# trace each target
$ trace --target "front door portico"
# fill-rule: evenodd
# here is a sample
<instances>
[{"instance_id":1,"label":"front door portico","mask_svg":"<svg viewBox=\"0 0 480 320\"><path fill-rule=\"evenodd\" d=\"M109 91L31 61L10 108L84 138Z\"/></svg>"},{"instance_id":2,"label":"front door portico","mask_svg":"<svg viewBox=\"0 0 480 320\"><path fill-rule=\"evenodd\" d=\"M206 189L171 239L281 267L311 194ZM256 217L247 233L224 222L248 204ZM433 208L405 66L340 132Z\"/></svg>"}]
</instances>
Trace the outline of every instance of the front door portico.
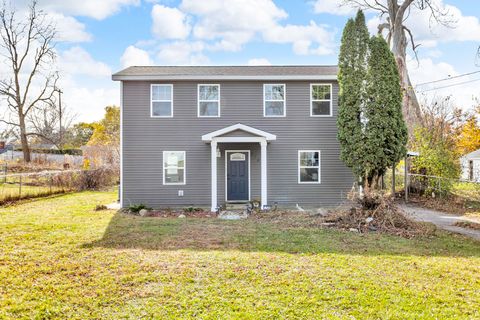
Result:
<instances>
[{"instance_id":1,"label":"front door portico","mask_svg":"<svg viewBox=\"0 0 480 320\"><path fill-rule=\"evenodd\" d=\"M219 143L259 143L261 147L261 207L267 206L267 142L276 140L276 136L267 132L248 126L241 124L236 124L231 126L203 135L201 139L205 142L210 143L211 147L211 211L217 211L218 207L217 184L217 148ZM223 136L235 131L245 132L245 136ZM234 182L239 188L243 178L236 174L234 178ZM238 191L236 197L241 192L245 192L245 188L242 187L242 190ZM241 164L235 166L236 169L243 168ZM228 197L228 176L227 179L227 199L230 200ZM228 160L227 163L227 171L228 169ZM248 187L248 192L250 191Z\"/></svg>"}]
</instances>

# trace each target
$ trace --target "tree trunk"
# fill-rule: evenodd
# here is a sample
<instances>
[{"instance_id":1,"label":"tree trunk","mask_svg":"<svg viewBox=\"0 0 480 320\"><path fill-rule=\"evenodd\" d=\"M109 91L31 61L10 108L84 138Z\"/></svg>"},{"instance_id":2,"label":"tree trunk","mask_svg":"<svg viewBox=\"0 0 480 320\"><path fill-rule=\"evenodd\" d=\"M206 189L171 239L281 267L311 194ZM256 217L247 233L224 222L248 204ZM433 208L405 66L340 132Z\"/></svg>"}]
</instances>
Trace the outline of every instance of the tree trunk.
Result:
<instances>
[{"instance_id":1,"label":"tree trunk","mask_svg":"<svg viewBox=\"0 0 480 320\"><path fill-rule=\"evenodd\" d=\"M404 29L401 23L403 21L398 21L399 23L394 24L392 35L392 51L396 60L399 73L403 96L402 99L402 110L404 119L407 125L409 138L413 138L414 129L420 122L421 117L420 108L415 91L411 83L408 73L406 62L406 51L407 41Z\"/></svg>"},{"instance_id":2,"label":"tree trunk","mask_svg":"<svg viewBox=\"0 0 480 320\"><path fill-rule=\"evenodd\" d=\"M25 121L25 117L22 115L19 116L19 121L20 133L22 149L24 160L27 163L31 161L31 157L30 150L27 137Z\"/></svg>"}]
</instances>

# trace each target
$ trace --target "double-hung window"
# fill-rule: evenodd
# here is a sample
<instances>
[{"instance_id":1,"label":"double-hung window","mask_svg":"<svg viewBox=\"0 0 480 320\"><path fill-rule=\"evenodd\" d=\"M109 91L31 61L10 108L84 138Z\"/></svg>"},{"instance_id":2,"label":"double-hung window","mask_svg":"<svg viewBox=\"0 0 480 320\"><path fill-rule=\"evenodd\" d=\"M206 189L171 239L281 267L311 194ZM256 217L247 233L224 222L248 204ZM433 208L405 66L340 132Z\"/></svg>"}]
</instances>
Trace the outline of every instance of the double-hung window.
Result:
<instances>
[{"instance_id":1,"label":"double-hung window","mask_svg":"<svg viewBox=\"0 0 480 320\"><path fill-rule=\"evenodd\" d=\"M320 150L299 150L298 155L298 183L321 183L320 174Z\"/></svg>"},{"instance_id":2,"label":"double-hung window","mask_svg":"<svg viewBox=\"0 0 480 320\"><path fill-rule=\"evenodd\" d=\"M264 84L264 117L285 117L286 113L285 102L285 84Z\"/></svg>"},{"instance_id":3,"label":"double-hung window","mask_svg":"<svg viewBox=\"0 0 480 320\"><path fill-rule=\"evenodd\" d=\"M173 85L169 84L151 84L151 117L173 117Z\"/></svg>"},{"instance_id":4,"label":"double-hung window","mask_svg":"<svg viewBox=\"0 0 480 320\"><path fill-rule=\"evenodd\" d=\"M220 84L198 84L198 117L220 117Z\"/></svg>"},{"instance_id":5,"label":"double-hung window","mask_svg":"<svg viewBox=\"0 0 480 320\"><path fill-rule=\"evenodd\" d=\"M332 116L332 84L310 84L310 115L316 117L327 117Z\"/></svg>"},{"instance_id":6,"label":"double-hung window","mask_svg":"<svg viewBox=\"0 0 480 320\"><path fill-rule=\"evenodd\" d=\"M186 182L186 158L185 151L163 151L163 185L184 185Z\"/></svg>"}]
</instances>

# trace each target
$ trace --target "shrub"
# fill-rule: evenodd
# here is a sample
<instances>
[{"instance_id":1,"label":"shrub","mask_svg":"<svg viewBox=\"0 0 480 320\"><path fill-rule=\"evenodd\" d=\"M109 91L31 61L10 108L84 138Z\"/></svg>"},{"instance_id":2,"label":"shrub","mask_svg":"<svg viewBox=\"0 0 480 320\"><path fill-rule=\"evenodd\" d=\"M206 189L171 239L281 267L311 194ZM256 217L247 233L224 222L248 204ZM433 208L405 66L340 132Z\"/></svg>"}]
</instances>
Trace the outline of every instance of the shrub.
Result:
<instances>
[{"instance_id":1,"label":"shrub","mask_svg":"<svg viewBox=\"0 0 480 320\"><path fill-rule=\"evenodd\" d=\"M109 168L97 168L99 169L81 171L80 175L79 175L77 184L79 190L97 190L109 186L116 184L118 179L118 175L117 171Z\"/></svg>"},{"instance_id":2,"label":"shrub","mask_svg":"<svg viewBox=\"0 0 480 320\"><path fill-rule=\"evenodd\" d=\"M142 209L146 209L149 210L150 208L143 204L133 204L128 207L129 211L135 213L139 213Z\"/></svg>"},{"instance_id":3,"label":"shrub","mask_svg":"<svg viewBox=\"0 0 480 320\"><path fill-rule=\"evenodd\" d=\"M421 189L428 194L434 191L449 194L453 185L451 179L458 179L460 172L460 164L456 152L449 139L441 139L435 138L433 134L426 128L418 128L415 132L415 138L412 143L414 149L420 153L420 156L412 159L412 172L430 176L438 176L446 179L417 179L421 185Z\"/></svg>"}]
</instances>

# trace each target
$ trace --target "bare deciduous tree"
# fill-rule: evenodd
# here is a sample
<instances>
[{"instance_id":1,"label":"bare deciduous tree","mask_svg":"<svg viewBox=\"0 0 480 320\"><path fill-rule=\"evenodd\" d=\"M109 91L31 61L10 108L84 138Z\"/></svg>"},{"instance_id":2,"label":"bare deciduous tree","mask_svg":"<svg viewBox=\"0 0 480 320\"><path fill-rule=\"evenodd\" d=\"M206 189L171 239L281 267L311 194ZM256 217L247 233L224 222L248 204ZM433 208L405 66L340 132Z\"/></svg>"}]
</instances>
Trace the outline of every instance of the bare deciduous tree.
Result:
<instances>
[{"instance_id":1,"label":"bare deciduous tree","mask_svg":"<svg viewBox=\"0 0 480 320\"><path fill-rule=\"evenodd\" d=\"M8 72L0 77L0 95L5 96L10 113L8 118L0 119L1 121L18 129L18 133L20 138L25 162L29 162L31 158L28 137L36 133L29 132L27 125L28 115L41 105L52 101L58 76L56 72L51 70L56 55L54 50L56 31L55 27L48 19L47 15L36 7L36 1L31 1L27 17L20 17L14 7L8 6L4 2L0 12L0 54L4 59L4 65L8 67Z\"/></svg>"},{"instance_id":2,"label":"bare deciduous tree","mask_svg":"<svg viewBox=\"0 0 480 320\"><path fill-rule=\"evenodd\" d=\"M59 149L63 148L65 141L65 135L68 129L72 124L73 121L76 117L65 105L59 104L57 100L52 103L45 103L43 107L34 108L32 112L28 115L27 122L28 127L32 130L31 134L37 136L42 143L52 143Z\"/></svg>"},{"instance_id":3,"label":"bare deciduous tree","mask_svg":"<svg viewBox=\"0 0 480 320\"><path fill-rule=\"evenodd\" d=\"M451 96L441 97L437 97L435 96L431 98L424 96L421 100L421 105L420 109L422 114L420 123L421 127L427 129L431 134L431 143L434 144L443 141L449 140L453 141L456 136L457 136L462 124L466 121L468 114L460 108L454 106L451 99Z\"/></svg>"},{"instance_id":4,"label":"bare deciduous tree","mask_svg":"<svg viewBox=\"0 0 480 320\"><path fill-rule=\"evenodd\" d=\"M415 55L419 45L415 43L414 35L415 31L408 28L405 23L413 9L425 11L425 14L430 14L432 21L445 26L450 26L453 22L448 12L437 6L434 0L343 0L343 5L353 5L364 10L372 10L378 13L383 22L378 25L378 32L385 35L397 62L403 93L403 114L409 130L409 134L412 135L414 127L420 123L422 114L419 103L409 77L406 62L406 53L409 43Z\"/></svg>"}]
</instances>

